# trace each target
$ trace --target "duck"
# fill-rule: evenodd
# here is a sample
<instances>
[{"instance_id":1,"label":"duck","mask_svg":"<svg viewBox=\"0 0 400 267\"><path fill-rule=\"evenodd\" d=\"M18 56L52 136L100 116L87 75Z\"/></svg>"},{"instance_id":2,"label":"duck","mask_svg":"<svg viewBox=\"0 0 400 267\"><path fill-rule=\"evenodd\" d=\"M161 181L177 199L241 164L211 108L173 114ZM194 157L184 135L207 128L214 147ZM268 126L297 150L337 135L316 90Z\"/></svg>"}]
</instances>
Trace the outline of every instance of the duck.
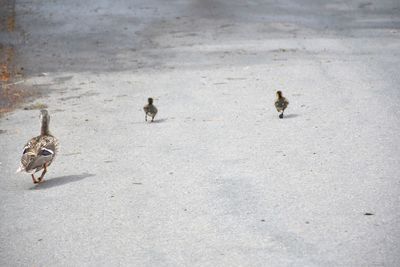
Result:
<instances>
[{"instance_id":1,"label":"duck","mask_svg":"<svg viewBox=\"0 0 400 267\"><path fill-rule=\"evenodd\" d=\"M282 95L282 91L277 91L276 93L277 99L275 101L275 106L278 112L280 112L279 117L281 120L283 117L283 115L284 111L287 107L289 103L287 99Z\"/></svg>"},{"instance_id":2,"label":"duck","mask_svg":"<svg viewBox=\"0 0 400 267\"><path fill-rule=\"evenodd\" d=\"M158 111L156 107L153 104L153 98L148 98L148 104L147 104L143 107L145 114L145 121L147 121L147 118L148 116L151 117L151 122L153 122L156 115Z\"/></svg>"},{"instance_id":3,"label":"duck","mask_svg":"<svg viewBox=\"0 0 400 267\"><path fill-rule=\"evenodd\" d=\"M21 159L20 166L17 172L25 172L30 174L32 178L34 184L40 183L44 181L44 176L46 173L48 168L54 160L58 152L59 147L59 143L57 139L50 133L49 128L50 118L49 114L47 110L44 109L40 111L41 130L40 135L32 138L28 141L24 147ZM40 171L43 170L40 176L37 180L33 174Z\"/></svg>"}]
</instances>

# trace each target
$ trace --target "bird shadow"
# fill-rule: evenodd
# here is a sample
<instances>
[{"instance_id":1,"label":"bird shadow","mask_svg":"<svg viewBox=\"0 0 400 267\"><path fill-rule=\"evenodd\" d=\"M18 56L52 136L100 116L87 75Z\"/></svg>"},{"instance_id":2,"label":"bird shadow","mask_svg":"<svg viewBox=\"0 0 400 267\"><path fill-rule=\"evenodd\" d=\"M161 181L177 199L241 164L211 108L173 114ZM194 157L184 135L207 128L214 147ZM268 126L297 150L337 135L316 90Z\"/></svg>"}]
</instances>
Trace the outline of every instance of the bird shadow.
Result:
<instances>
[{"instance_id":1,"label":"bird shadow","mask_svg":"<svg viewBox=\"0 0 400 267\"><path fill-rule=\"evenodd\" d=\"M160 118L162 119L157 119L150 123L162 123L168 120L165 118Z\"/></svg>"},{"instance_id":2,"label":"bird shadow","mask_svg":"<svg viewBox=\"0 0 400 267\"><path fill-rule=\"evenodd\" d=\"M287 114L289 115L284 115L284 118L288 119L293 118L295 118L301 115L295 114Z\"/></svg>"},{"instance_id":3,"label":"bird shadow","mask_svg":"<svg viewBox=\"0 0 400 267\"><path fill-rule=\"evenodd\" d=\"M144 121L141 121L133 122L133 124L153 124L162 123L168 120L165 118L161 118L163 119L155 119L152 123L150 120L146 121L142 120Z\"/></svg>"},{"instance_id":4,"label":"bird shadow","mask_svg":"<svg viewBox=\"0 0 400 267\"><path fill-rule=\"evenodd\" d=\"M48 180L44 180L44 182L42 183L37 184L30 188L30 190L41 190L64 185L70 183L79 181L85 179L85 178L95 176L95 174L85 173L78 175L70 175L53 178Z\"/></svg>"}]
</instances>

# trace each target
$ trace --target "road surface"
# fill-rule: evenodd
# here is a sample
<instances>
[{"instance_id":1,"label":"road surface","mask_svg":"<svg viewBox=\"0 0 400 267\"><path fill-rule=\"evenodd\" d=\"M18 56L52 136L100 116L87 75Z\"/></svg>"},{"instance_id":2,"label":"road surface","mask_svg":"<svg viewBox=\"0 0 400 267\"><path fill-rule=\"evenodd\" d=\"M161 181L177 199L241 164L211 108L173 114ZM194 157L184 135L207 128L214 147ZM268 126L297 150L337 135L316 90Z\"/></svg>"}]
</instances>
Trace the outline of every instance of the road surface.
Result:
<instances>
[{"instance_id":1,"label":"road surface","mask_svg":"<svg viewBox=\"0 0 400 267\"><path fill-rule=\"evenodd\" d=\"M2 35L2 41L13 46L16 69L23 68L23 75L14 79L19 88L41 94L0 119L0 266L400 266L400 74L400 3L396 0L372 1L326 1L306 0L266 1L182 0L178 1L144 0L128 1L29 0L15 2L15 31ZM34 186L29 175L15 174L25 141L39 134L39 108L47 106L51 115L51 131L60 140L61 150L46 176L46 183ZM290 102L285 119L280 120L273 104L276 90L282 90ZM142 108L148 97L153 97L159 112L154 123L145 123Z\"/></svg>"}]
</instances>

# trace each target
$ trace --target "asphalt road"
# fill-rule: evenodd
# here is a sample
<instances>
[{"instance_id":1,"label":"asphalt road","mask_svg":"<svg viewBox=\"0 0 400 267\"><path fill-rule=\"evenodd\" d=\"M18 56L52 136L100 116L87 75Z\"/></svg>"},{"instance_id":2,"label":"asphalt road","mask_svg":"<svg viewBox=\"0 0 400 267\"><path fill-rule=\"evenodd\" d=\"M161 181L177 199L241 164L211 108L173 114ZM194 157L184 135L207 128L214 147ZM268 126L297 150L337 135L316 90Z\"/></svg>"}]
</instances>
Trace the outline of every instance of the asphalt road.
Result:
<instances>
[{"instance_id":1,"label":"asphalt road","mask_svg":"<svg viewBox=\"0 0 400 267\"><path fill-rule=\"evenodd\" d=\"M0 266L400 266L400 90L400 2L396 0L372 1L245 1L201 0L174 1L146 0L128 1L28 0L15 3L15 27L14 32L0 35L2 42L13 46L16 69L24 68L23 75L12 80L21 88L41 93L41 97L33 99L0 119ZM60 140L61 150L46 176L46 183L35 186L28 175L15 174L25 141L39 134L38 108L47 106L51 116L50 130ZM282 90L290 102L286 118L281 121L273 105L275 90ZM159 112L155 123L145 123L142 107L151 95Z\"/></svg>"}]
</instances>

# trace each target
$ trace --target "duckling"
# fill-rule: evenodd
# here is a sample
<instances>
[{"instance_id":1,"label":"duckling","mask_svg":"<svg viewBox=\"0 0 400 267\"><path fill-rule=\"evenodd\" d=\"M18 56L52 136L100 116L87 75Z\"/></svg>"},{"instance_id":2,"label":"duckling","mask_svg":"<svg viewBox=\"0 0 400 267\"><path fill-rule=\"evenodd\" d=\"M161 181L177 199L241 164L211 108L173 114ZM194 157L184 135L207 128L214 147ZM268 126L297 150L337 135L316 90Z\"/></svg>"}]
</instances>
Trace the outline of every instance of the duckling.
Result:
<instances>
[{"instance_id":1,"label":"duckling","mask_svg":"<svg viewBox=\"0 0 400 267\"><path fill-rule=\"evenodd\" d=\"M279 116L279 118L281 118L282 120L284 111L286 109L289 103L287 99L284 97L283 96L281 91L277 91L276 93L277 99L275 101L275 106L278 112L282 112L281 113Z\"/></svg>"},{"instance_id":2,"label":"duckling","mask_svg":"<svg viewBox=\"0 0 400 267\"><path fill-rule=\"evenodd\" d=\"M145 121L147 121L147 116L150 116L152 118L151 121L152 122L154 121L154 117L155 117L158 111L156 107L153 104L153 100L152 98L148 98L148 104L143 107L145 114Z\"/></svg>"},{"instance_id":3,"label":"duckling","mask_svg":"<svg viewBox=\"0 0 400 267\"><path fill-rule=\"evenodd\" d=\"M21 159L21 164L17 172L25 172L30 173L34 184L42 182L47 171L47 169L53 161L58 151L59 144L57 139L50 134L49 127L50 117L47 110L40 110L41 127L41 131L40 135L29 140L27 144L25 145ZM33 174L43 169L43 171L40 177L36 180Z\"/></svg>"}]
</instances>

